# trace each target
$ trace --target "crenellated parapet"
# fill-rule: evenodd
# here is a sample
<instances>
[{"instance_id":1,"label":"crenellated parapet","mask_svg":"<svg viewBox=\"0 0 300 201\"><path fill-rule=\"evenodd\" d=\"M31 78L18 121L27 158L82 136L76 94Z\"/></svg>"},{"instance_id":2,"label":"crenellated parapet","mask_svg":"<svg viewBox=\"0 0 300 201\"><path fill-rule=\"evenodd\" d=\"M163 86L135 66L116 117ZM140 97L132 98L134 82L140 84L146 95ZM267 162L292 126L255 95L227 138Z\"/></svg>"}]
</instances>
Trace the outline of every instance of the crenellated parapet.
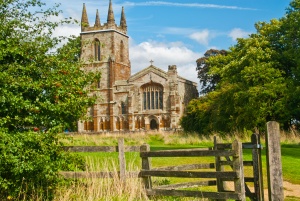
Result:
<instances>
[{"instance_id":1,"label":"crenellated parapet","mask_svg":"<svg viewBox=\"0 0 300 201\"><path fill-rule=\"evenodd\" d=\"M125 15L124 8L122 8L120 23L119 25L116 24L112 5L112 1L110 0L108 11L107 20L107 22L103 24L101 24L100 17L98 9L96 11L96 15L95 22L94 26L90 26L90 24L88 20L88 16L85 4L83 4L83 8L81 22L81 32L99 31L103 31L114 30L118 32L122 33L126 35L127 33L127 26L126 19Z\"/></svg>"}]
</instances>

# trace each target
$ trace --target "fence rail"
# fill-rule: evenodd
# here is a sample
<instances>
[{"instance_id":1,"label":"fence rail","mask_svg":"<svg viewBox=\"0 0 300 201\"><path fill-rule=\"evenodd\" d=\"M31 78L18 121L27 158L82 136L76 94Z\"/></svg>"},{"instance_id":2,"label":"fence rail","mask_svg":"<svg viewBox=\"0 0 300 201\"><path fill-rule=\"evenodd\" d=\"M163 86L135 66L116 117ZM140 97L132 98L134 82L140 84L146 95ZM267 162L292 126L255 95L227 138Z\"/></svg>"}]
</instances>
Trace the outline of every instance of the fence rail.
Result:
<instances>
[{"instance_id":1,"label":"fence rail","mask_svg":"<svg viewBox=\"0 0 300 201\"><path fill-rule=\"evenodd\" d=\"M62 148L66 151L75 152L118 152L119 169L121 169L117 172L78 172L62 171L59 173L65 177L63 178L115 178L117 174L117 176L121 179L120 180L126 181L126 178L133 177L137 177L139 172L127 172L126 169L125 152L139 152L140 150L140 146L124 146L124 140L125 139L122 138L118 139L118 146L66 146Z\"/></svg>"},{"instance_id":2,"label":"fence rail","mask_svg":"<svg viewBox=\"0 0 300 201\"><path fill-rule=\"evenodd\" d=\"M64 146L63 148L65 151L76 152L119 152L119 146ZM126 146L125 148L124 146L124 151L127 152L139 152L140 150L140 146Z\"/></svg>"}]
</instances>

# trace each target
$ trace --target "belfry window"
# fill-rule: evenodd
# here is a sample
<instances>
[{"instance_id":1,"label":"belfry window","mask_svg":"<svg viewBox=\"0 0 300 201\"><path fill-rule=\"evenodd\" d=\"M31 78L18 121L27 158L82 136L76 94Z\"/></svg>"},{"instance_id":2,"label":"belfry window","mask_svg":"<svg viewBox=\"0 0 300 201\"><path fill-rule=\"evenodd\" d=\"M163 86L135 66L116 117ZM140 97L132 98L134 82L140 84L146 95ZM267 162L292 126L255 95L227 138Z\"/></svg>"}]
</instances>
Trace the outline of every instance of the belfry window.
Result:
<instances>
[{"instance_id":1,"label":"belfry window","mask_svg":"<svg viewBox=\"0 0 300 201\"><path fill-rule=\"evenodd\" d=\"M94 44L94 57L95 61L100 61L101 54L100 41L97 39L95 39Z\"/></svg>"},{"instance_id":2,"label":"belfry window","mask_svg":"<svg viewBox=\"0 0 300 201\"><path fill-rule=\"evenodd\" d=\"M120 46L120 61L123 62L124 62L124 51L125 53L124 48L124 43L125 42L121 41Z\"/></svg>"},{"instance_id":3,"label":"belfry window","mask_svg":"<svg viewBox=\"0 0 300 201\"><path fill-rule=\"evenodd\" d=\"M161 85L157 84L148 84L143 86L142 85L143 97L143 109L146 110L163 109L163 88Z\"/></svg>"}]
</instances>

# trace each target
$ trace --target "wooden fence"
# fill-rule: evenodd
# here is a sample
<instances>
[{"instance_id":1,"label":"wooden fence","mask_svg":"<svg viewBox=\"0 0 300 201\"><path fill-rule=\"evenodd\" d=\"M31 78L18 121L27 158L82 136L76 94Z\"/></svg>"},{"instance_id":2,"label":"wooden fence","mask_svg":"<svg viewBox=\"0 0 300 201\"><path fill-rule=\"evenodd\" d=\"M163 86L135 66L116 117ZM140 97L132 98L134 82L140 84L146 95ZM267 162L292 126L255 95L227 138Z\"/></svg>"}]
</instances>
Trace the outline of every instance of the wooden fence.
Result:
<instances>
[{"instance_id":1,"label":"wooden fence","mask_svg":"<svg viewBox=\"0 0 300 201\"><path fill-rule=\"evenodd\" d=\"M118 152L119 166L119 171L117 173L121 180L125 181L127 177L140 177L143 179L146 191L149 196L162 195L168 196L197 197L224 200L228 199L243 200L247 197L253 200L264 200L263 191L261 153L262 147L260 143L259 135L253 134L251 138L251 143L241 143L236 141L232 144L226 143L219 143L215 137L214 142L214 148L174 150L154 151L150 151L150 146L146 144L139 146L124 146L124 139L118 139L118 146L67 146L63 148L67 151L76 152ZM212 157L214 162L206 164L202 163L158 168L152 168L150 159L155 157L166 157L170 160L178 160L173 157ZM126 171L125 152L140 152L140 156L142 160L142 167L140 172L130 172ZM94 178L115 177L117 172L60 172L66 178ZM200 181L173 184L161 186L153 187L152 177L162 177L166 178L171 177L192 178L196 178ZM203 192L205 191L186 189L187 188L197 187L201 186L216 186L217 192ZM242 149L252 149L252 160L247 161L243 161L242 153ZM246 166L252 166L252 177L245 177L244 171ZM229 192L226 188L226 181L230 181L234 183L234 190ZM251 191L247 184L252 182L254 187L254 192ZM224 171L229 169L232 171Z\"/></svg>"},{"instance_id":2,"label":"wooden fence","mask_svg":"<svg viewBox=\"0 0 300 201\"><path fill-rule=\"evenodd\" d=\"M126 177L137 177L138 173L139 172L130 172L126 171L125 151L126 152L139 152L140 150L140 146L124 146L124 139L119 139L118 142L118 146L65 146L64 149L65 151L76 152L118 152L119 170L117 173L119 176L121 180L125 181ZM116 172L79 172L63 171L59 173L62 175L66 178L103 178L108 177L113 178L116 174Z\"/></svg>"},{"instance_id":3,"label":"wooden fence","mask_svg":"<svg viewBox=\"0 0 300 201\"><path fill-rule=\"evenodd\" d=\"M149 145L144 145L141 147L142 169L138 175L143 179L148 196L170 196L193 197L197 197L215 199L223 199L246 200L245 195L245 191L243 170L242 149L242 143L234 140L230 150L206 150L192 149L164 151L150 151ZM227 164L232 166L233 170L231 171L221 171L217 170L213 171L196 171L196 169L211 168L213 164L204 164L186 165L152 169L151 167L150 158L154 157L229 157L233 159ZM208 192L197 190L176 190L179 188L184 188L202 185L216 185L216 181L221 180L234 181L234 191L212 192ZM153 187L151 177L169 177L194 178L215 179L206 181L185 183L181 184Z\"/></svg>"}]
</instances>

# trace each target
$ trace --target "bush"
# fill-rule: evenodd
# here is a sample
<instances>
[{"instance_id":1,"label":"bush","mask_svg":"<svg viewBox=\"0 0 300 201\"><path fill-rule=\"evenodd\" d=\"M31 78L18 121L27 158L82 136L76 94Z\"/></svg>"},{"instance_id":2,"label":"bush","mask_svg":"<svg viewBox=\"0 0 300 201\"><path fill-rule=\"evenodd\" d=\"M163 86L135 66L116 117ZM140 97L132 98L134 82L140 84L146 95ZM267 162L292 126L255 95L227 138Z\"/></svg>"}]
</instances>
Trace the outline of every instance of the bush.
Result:
<instances>
[{"instance_id":1,"label":"bush","mask_svg":"<svg viewBox=\"0 0 300 201\"><path fill-rule=\"evenodd\" d=\"M84 165L83 160L76 155L72 155L67 152L64 152L61 145L58 140L59 139L58 134L33 132L17 133L8 134L8 133L0 130L0 200L52 200L54 192L57 186L62 179L58 173L59 170L74 170L77 164L79 169L83 169Z\"/></svg>"}]
</instances>

